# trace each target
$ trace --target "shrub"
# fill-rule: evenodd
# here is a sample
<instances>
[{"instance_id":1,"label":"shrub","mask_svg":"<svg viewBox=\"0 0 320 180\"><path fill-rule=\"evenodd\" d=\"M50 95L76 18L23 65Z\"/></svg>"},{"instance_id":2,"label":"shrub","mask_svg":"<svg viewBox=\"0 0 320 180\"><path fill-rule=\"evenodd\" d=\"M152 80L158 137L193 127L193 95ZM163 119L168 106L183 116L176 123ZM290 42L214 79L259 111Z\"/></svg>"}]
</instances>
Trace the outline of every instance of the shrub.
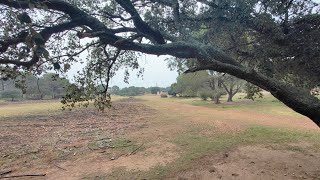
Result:
<instances>
[{"instance_id":1,"label":"shrub","mask_svg":"<svg viewBox=\"0 0 320 180\"><path fill-rule=\"evenodd\" d=\"M200 91L198 94L198 95L202 100L206 101L211 95L211 93L207 91Z\"/></svg>"},{"instance_id":2,"label":"shrub","mask_svg":"<svg viewBox=\"0 0 320 180\"><path fill-rule=\"evenodd\" d=\"M161 96L160 94L161 98L167 98L169 96L166 94L161 94Z\"/></svg>"}]
</instances>

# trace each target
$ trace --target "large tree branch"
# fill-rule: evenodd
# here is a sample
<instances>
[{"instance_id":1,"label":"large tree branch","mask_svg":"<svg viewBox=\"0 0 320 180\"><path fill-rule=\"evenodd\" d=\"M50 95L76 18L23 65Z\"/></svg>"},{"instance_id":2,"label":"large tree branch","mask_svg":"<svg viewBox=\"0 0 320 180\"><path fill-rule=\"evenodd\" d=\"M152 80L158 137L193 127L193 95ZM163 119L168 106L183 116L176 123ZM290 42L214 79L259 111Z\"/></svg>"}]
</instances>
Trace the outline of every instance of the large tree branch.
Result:
<instances>
[{"instance_id":1,"label":"large tree branch","mask_svg":"<svg viewBox=\"0 0 320 180\"><path fill-rule=\"evenodd\" d=\"M26 37L28 36L28 32L26 31L21 31L17 36L11 39L7 39L2 41L0 41L1 48L0 46L0 53L2 53L6 52L8 48L12 45L15 45L25 41Z\"/></svg>"},{"instance_id":2,"label":"large tree branch","mask_svg":"<svg viewBox=\"0 0 320 180\"><path fill-rule=\"evenodd\" d=\"M0 59L0 64L13 64L19 66L23 66L29 68L38 62L39 62L39 56L38 58L35 54L32 59L29 61L24 61L14 60L4 59Z\"/></svg>"},{"instance_id":3,"label":"large tree branch","mask_svg":"<svg viewBox=\"0 0 320 180\"><path fill-rule=\"evenodd\" d=\"M221 83L224 88L229 95L231 92L230 90L229 92L229 90L225 83L223 82L225 81L221 81Z\"/></svg>"},{"instance_id":4,"label":"large tree branch","mask_svg":"<svg viewBox=\"0 0 320 180\"><path fill-rule=\"evenodd\" d=\"M69 15L72 18L79 18L77 17L82 16L86 15L85 12L82 11L78 8L64 1L60 0L39 0L35 1L31 0L31 2L29 1L24 1L18 0L20 1L6 0L0 0L0 4L6 5L17 9L28 9L30 8L29 3L40 3L45 4L48 8L49 9L59 11Z\"/></svg>"},{"instance_id":5,"label":"large tree branch","mask_svg":"<svg viewBox=\"0 0 320 180\"><path fill-rule=\"evenodd\" d=\"M50 27L47 27L42 30L39 34L43 37L44 41L47 41L51 36L53 34L65 31L75 27L79 24L77 21L72 21ZM20 43L25 42L27 35L28 37L28 32L24 31L23 31L15 38L11 39L0 42L1 46L0 51L2 53L6 52L10 45L16 45ZM33 54L33 58L29 61L24 61L5 59L0 59L0 63L3 64L13 64L19 66L23 66L29 68L38 62L40 57L39 56L38 58L36 54Z\"/></svg>"},{"instance_id":6,"label":"large tree branch","mask_svg":"<svg viewBox=\"0 0 320 180\"><path fill-rule=\"evenodd\" d=\"M125 11L129 13L131 16L135 25L135 26L140 33L144 34L149 37L154 41L159 44L165 44L165 41L163 37L159 31L152 28L145 22L142 19L130 0L116 0L116 1L121 7L125 9Z\"/></svg>"},{"instance_id":7,"label":"large tree branch","mask_svg":"<svg viewBox=\"0 0 320 180\"><path fill-rule=\"evenodd\" d=\"M220 72L224 72L239 78L243 79L264 89L270 92L275 97L281 101L289 107L295 111L308 117L315 123L320 127L320 100L317 98L311 95L309 91L292 86L284 83L272 78L269 78L253 70L250 70L242 67L238 67L216 61L213 61L212 63L204 65L194 68L188 70L187 73L199 71L204 70L212 70Z\"/></svg>"}]
</instances>

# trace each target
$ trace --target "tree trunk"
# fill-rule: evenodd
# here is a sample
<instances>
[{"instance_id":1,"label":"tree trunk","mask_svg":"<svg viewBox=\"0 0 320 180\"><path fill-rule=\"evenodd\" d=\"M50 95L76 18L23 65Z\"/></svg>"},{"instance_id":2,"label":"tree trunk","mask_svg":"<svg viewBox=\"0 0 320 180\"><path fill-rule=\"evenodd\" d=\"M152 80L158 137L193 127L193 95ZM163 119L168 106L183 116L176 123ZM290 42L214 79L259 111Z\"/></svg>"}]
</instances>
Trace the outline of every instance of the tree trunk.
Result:
<instances>
[{"instance_id":1,"label":"tree trunk","mask_svg":"<svg viewBox=\"0 0 320 180\"><path fill-rule=\"evenodd\" d=\"M233 95L234 97L233 93L228 93L228 97L227 102L233 102Z\"/></svg>"},{"instance_id":2,"label":"tree trunk","mask_svg":"<svg viewBox=\"0 0 320 180\"><path fill-rule=\"evenodd\" d=\"M214 103L217 104L221 104L220 99L221 96L214 96L213 99Z\"/></svg>"},{"instance_id":3,"label":"tree trunk","mask_svg":"<svg viewBox=\"0 0 320 180\"><path fill-rule=\"evenodd\" d=\"M310 119L320 127L320 100L317 98L311 95L309 91L288 85L283 83L277 82L271 79L267 79L269 80L261 81L262 82L254 81L250 81L268 91L275 97L281 101L286 105L295 111L310 118Z\"/></svg>"}]
</instances>

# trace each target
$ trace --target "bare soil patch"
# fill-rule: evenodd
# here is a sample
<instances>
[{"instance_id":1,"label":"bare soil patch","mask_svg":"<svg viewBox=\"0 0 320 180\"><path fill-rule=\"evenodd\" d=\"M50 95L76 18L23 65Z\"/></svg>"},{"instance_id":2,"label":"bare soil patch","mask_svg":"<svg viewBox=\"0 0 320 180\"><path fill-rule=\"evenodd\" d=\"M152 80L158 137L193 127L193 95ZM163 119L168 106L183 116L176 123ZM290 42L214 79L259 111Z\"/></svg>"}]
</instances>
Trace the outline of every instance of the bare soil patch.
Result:
<instances>
[{"instance_id":1,"label":"bare soil patch","mask_svg":"<svg viewBox=\"0 0 320 180\"><path fill-rule=\"evenodd\" d=\"M176 176L170 179L187 180L192 180L235 179L255 180L258 179L264 180L277 179L320 179L320 154L312 151L301 152L270 146L250 146L240 147L236 149L209 156L204 157L194 164L193 168L177 173ZM304 144L295 144L295 147L300 147L305 150Z\"/></svg>"},{"instance_id":2,"label":"bare soil patch","mask_svg":"<svg viewBox=\"0 0 320 180\"><path fill-rule=\"evenodd\" d=\"M80 179L87 176L89 180L100 175L105 178L101 179L109 179L108 176L114 171L120 168L122 172L129 171L134 172L147 171L156 166L161 165L165 165L173 161L180 156L176 153L178 148L173 144L165 142L157 142L156 144L152 144L152 146L147 148L132 155L125 154L117 155L113 154L109 156L106 154L97 153L93 153L82 158L79 158L75 161L71 161L59 164L59 166L66 168L68 172L55 169L52 171L48 172L47 179L53 180L60 179ZM124 177L120 179L132 179L129 177ZM110 157L115 157L114 161Z\"/></svg>"},{"instance_id":3,"label":"bare soil patch","mask_svg":"<svg viewBox=\"0 0 320 180\"><path fill-rule=\"evenodd\" d=\"M23 117L5 118L1 118L0 131L0 170L14 169L17 173L26 172L40 173L49 172L54 170L65 171L64 168L58 165L68 161L75 162L79 159L86 157L90 157L92 153L99 153L112 151L112 147L109 143L117 137L125 133L139 129L155 111L144 105L131 100L130 103L126 102L114 102L112 108L103 113L98 112L94 109L79 109L72 112L65 112L61 114ZM90 147L90 143L94 143L95 147ZM80 173L84 169L79 169ZM100 163L96 162L97 166Z\"/></svg>"}]
</instances>

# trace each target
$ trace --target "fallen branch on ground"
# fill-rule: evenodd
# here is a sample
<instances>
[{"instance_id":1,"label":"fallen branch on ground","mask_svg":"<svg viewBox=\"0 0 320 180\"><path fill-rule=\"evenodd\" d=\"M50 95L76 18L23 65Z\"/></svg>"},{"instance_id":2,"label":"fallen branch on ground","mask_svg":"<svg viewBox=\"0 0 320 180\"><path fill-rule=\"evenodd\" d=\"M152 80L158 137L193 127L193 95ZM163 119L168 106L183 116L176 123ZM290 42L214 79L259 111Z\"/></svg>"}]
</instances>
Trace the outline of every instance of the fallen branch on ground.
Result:
<instances>
[{"instance_id":1,"label":"fallen branch on ground","mask_svg":"<svg viewBox=\"0 0 320 180\"><path fill-rule=\"evenodd\" d=\"M68 170L57 165L53 165L56 167L62 170L66 171Z\"/></svg>"},{"instance_id":2,"label":"fallen branch on ground","mask_svg":"<svg viewBox=\"0 0 320 180\"><path fill-rule=\"evenodd\" d=\"M10 176L6 176L0 177L0 179L6 179L13 178L28 177L41 177L42 176L43 177L47 175L45 174L31 174L27 175L20 175Z\"/></svg>"},{"instance_id":3,"label":"fallen branch on ground","mask_svg":"<svg viewBox=\"0 0 320 180\"><path fill-rule=\"evenodd\" d=\"M0 176L6 175L12 173L14 171L12 170L8 170L6 171L2 171L0 172Z\"/></svg>"},{"instance_id":4,"label":"fallen branch on ground","mask_svg":"<svg viewBox=\"0 0 320 180\"><path fill-rule=\"evenodd\" d=\"M135 149L130 153L126 156L128 156L132 155L137 153L137 152L144 144L143 142L140 146Z\"/></svg>"}]
</instances>

